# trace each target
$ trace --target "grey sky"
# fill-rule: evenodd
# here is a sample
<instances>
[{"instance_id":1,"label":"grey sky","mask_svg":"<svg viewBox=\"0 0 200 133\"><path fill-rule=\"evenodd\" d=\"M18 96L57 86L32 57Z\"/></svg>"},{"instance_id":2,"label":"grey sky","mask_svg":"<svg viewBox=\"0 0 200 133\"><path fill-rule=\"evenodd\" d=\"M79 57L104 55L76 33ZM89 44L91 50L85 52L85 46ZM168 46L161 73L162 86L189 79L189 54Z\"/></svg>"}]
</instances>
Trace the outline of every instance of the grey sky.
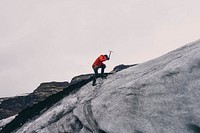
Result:
<instances>
[{"instance_id":1,"label":"grey sky","mask_svg":"<svg viewBox=\"0 0 200 133\"><path fill-rule=\"evenodd\" d=\"M41 82L58 81L70 81L73 76L85 73L92 73L91 65L98 55L108 53L108 50L113 50L114 52L110 61L105 63L108 65L106 71L110 71L115 66L121 64L131 64L143 62L159 56L190 42L200 38L200 0L17 0L0 0L0 59L1 63L0 68L0 97L16 95L23 93L32 92Z\"/></svg>"}]
</instances>

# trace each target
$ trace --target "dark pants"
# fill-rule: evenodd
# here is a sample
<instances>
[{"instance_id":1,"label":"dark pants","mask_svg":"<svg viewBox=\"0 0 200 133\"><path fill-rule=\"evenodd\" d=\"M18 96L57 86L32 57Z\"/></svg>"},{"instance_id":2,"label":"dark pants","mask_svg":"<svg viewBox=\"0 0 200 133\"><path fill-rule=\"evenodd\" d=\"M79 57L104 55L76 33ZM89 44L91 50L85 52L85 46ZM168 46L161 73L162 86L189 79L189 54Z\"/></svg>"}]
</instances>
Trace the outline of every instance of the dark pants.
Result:
<instances>
[{"instance_id":1,"label":"dark pants","mask_svg":"<svg viewBox=\"0 0 200 133\"><path fill-rule=\"evenodd\" d=\"M101 76L103 76L105 68L107 67L105 66L107 65L103 64L102 65L98 67L97 65L97 67L93 67L94 73L95 73L94 76L93 80L93 84L94 86L96 82L96 78L98 77L98 69L101 68Z\"/></svg>"}]
</instances>

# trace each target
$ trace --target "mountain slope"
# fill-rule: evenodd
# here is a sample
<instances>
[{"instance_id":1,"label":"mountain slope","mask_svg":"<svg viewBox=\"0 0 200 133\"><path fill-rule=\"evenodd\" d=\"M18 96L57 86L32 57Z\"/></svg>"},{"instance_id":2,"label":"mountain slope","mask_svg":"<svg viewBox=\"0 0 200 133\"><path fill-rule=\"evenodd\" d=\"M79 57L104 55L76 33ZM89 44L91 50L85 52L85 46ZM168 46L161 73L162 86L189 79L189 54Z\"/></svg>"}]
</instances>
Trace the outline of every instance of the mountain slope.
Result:
<instances>
[{"instance_id":1,"label":"mountain slope","mask_svg":"<svg viewBox=\"0 0 200 133\"><path fill-rule=\"evenodd\" d=\"M57 102L50 104L48 108L42 110L32 117L21 127L14 131L18 133L28 133L32 132L45 133L67 132L78 133L88 133L92 132L96 133L100 132L113 133L192 133L200 133L200 92L199 88L200 84L200 41L196 41L155 59L129 68L114 74L108 76L106 80L98 79L99 84L97 86L93 87L90 82L92 79L85 81L78 86L75 84L76 91L72 93L71 91L66 95L63 94ZM2 131L6 132L6 127ZM41 104L40 106L46 106Z\"/></svg>"}]
</instances>

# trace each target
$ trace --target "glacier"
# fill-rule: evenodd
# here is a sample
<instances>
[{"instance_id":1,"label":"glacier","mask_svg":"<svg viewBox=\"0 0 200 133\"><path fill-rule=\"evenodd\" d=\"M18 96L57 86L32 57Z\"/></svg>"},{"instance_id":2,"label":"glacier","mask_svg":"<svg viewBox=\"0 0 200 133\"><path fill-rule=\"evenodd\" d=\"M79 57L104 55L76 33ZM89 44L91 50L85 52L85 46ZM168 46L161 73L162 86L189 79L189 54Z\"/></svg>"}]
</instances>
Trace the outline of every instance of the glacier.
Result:
<instances>
[{"instance_id":1,"label":"glacier","mask_svg":"<svg viewBox=\"0 0 200 133\"><path fill-rule=\"evenodd\" d=\"M98 133L192 133L200 133L200 51L200 40L197 41L190 43L155 59L145 62L110 75L105 79L97 79L98 85L93 87L91 82L90 82L83 86L77 91L71 93L67 96L56 102L48 109L40 112L40 114L30 119L20 127L14 130L13 132L20 133Z\"/></svg>"}]
</instances>

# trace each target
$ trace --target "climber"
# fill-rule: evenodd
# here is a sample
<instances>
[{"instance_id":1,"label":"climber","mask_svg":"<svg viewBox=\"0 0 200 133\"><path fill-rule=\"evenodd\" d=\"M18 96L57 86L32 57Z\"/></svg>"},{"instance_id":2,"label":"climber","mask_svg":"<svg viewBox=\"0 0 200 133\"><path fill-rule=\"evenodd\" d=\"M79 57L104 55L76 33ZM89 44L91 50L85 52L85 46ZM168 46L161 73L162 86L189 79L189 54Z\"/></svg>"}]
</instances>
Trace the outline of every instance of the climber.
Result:
<instances>
[{"instance_id":1,"label":"climber","mask_svg":"<svg viewBox=\"0 0 200 133\"><path fill-rule=\"evenodd\" d=\"M100 55L95 61L92 66L93 69L95 74L94 75L93 84L91 85L95 86L96 84L96 79L98 76L98 69L101 68L101 75L99 75L103 78L107 77L104 75L104 70L106 67L106 66L103 62L110 59L108 56L109 55Z\"/></svg>"}]
</instances>

